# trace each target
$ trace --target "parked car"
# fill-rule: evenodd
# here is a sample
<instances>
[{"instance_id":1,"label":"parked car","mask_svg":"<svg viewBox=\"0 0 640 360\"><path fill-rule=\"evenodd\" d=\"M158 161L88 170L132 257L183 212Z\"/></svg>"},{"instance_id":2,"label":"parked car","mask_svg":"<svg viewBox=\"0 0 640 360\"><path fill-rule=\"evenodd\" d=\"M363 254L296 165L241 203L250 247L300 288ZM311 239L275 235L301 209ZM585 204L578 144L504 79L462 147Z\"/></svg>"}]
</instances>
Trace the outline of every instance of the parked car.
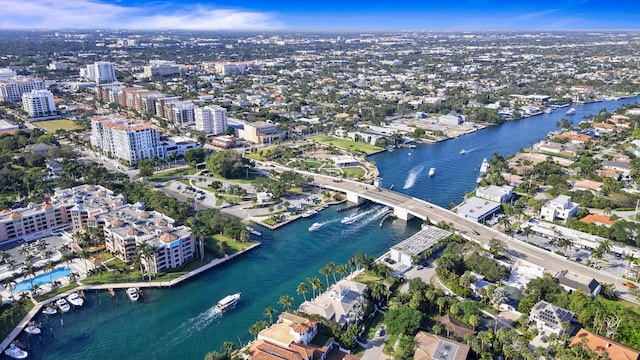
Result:
<instances>
[{"instance_id":1,"label":"parked car","mask_svg":"<svg viewBox=\"0 0 640 360\"><path fill-rule=\"evenodd\" d=\"M385 335L385 329L383 324L377 331L376 330L375 336L379 337Z\"/></svg>"},{"instance_id":2,"label":"parked car","mask_svg":"<svg viewBox=\"0 0 640 360\"><path fill-rule=\"evenodd\" d=\"M384 261L389 264L395 264L396 262L396 261L390 258L384 258Z\"/></svg>"},{"instance_id":3,"label":"parked car","mask_svg":"<svg viewBox=\"0 0 640 360\"><path fill-rule=\"evenodd\" d=\"M425 267L422 265L418 265L416 268L416 270L421 270Z\"/></svg>"},{"instance_id":4,"label":"parked car","mask_svg":"<svg viewBox=\"0 0 640 360\"><path fill-rule=\"evenodd\" d=\"M627 281L623 283L623 285L630 288L634 288L636 287L635 284L632 283L628 281Z\"/></svg>"}]
</instances>

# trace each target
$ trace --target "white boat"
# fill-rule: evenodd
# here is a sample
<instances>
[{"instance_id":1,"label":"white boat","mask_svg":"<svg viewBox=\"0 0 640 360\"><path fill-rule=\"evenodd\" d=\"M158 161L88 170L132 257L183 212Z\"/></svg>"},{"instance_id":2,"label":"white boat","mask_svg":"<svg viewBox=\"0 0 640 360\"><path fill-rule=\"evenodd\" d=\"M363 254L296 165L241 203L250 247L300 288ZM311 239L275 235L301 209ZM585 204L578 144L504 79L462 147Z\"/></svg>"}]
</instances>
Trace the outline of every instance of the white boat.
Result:
<instances>
[{"instance_id":1,"label":"white boat","mask_svg":"<svg viewBox=\"0 0 640 360\"><path fill-rule=\"evenodd\" d=\"M57 310L52 306L47 306L43 309L42 313L48 315L53 315L57 313Z\"/></svg>"},{"instance_id":2,"label":"white boat","mask_svg":"<svg viewBox=\"0 0 640 360\"><path fill-rule=\"evenodd\" d=\"M313 216L317 215L318 212L315 210L310 209L305 211L300 215L304 218L312 217Z\"/></svg>"},{"instance_id":3,"label":"white boat","mask_svg":"<svg viewBox=\"0 0 640 360\"><path fill-rule=\"evenodd\" d=\"M75 306L83 306L84 301L85 300L76 293L73 293L67 296L67 298L68 302Z\"/></svg>"},{"instance_id":4,"label":"white boat","mask_svg":"<svg viewBox=\"0 0 640 360\"><path fill-rule=\"evenodd\" d=\"M27 352L23 350L18 347L13 343L11 343L11 345L4 351L5 355L6 355L14 359L23 359L27 358L28 354Z\"/></svg>"},{"instance_id":5,"label":"white boat","mask_svg":"<svg viewBox=\"0 0 640 360\"><path fill-rule=\"evenodd\" d=\"M430 168L428 175L429 177L433 177L434 176L436 172L436 168L432 167L433 168Z\"/></svg>"},{"instance_id":6,"label":"white boat","mask_svg":"<svg viewBox=\"0 0 640 360\"><path fill-rule=\"evenodd\" d=\"M488 170L490 166L490 165L486 158L484 158L480 168L480 172L481 174L485 174Z\"/></svg>"},{"instance_id":7,"label":"white boat","mask_svg":"<svg viewBox=\"0 0 640 360\"><path fill-rule=\"evenodd\" d=\"M341 220L341 223L346 224L351 224L357 220L357 212L354 213L346 217Z\"/></svg>"},{"instance_id":8,"label":"white boat","mask_svg":"<svg viewBox=\"0 0 640 360\"><path fill-rule=\"evenodd\" d=\"M313 224L311 224L313 225L309 227L308 231L315 231L321 228L324 225L321 223L317 223L317 222Z\"/></svg>"},{"instance_id":9,"label":"white boat","mask_svg":"<svg viewBox=\"0 0 640 360\"><path fill-rule=\"evenodd\" d=\"M130 300L133 301L137 301L139 298L139 294L137 290L135 288L131 287L126 289L126 293Z\"/></svg>"},{"instance_id":10,"label":"white boat","mask_svg":"<svg viewBox=\"0 0 640 360\"><path fill-rule=\"evenodd\" d=\"M63 298L61 298L56 301L56 302L57 307L59 308L61 312L68 312L70 309L70 307L69 303Z\"/></svg>"},{"instance_id":11,"label":"white boat","mask_svg":"<svg viewBox=\"0 0 640 360\"><path fill-rule=\"evenodd\" d=\"M478 184L482 182L482 177L478 177L476 180L476 184L477 182Z\"/></svg>"},{"instance_id":12,"label":"white boat","mask_svg":"<svg viewBox=\"0 0 640 360\"><path fill-rule=\"evenodd\" d=\"M575 108L571 108L564 114L568 115L572 115L576 113L576 109Z\"/></svg>"},{"instance_id":13,"label":"white boat","mask_svg":"<svg viewBox=\"0 0 640 360\"><path fill-rule=\"evenodd\" d=\"M551 113L553 109L549 107L545 107L547 108L544 108L543 112L546 114L550 114Z\"/></svg>"},{"instance_id":14,"label":"white boat","mask_svg":"<svg viewBox=\"0 0 640 360\"><path fill-rule=\"evenodd\" d=\"M466 154L467 151L464 149L463 148L460 152L460 155L462 155Z\"/></svg>"},{"instance_id":15,"label":"white boat","mask_svg":"<svg viewBox=\"0 0 640 360\"><path fill-rule=\"evenodd\" d=\"M25 327L24 331L28 333L28 334L35 335L41 334L41 329L37 326L32 324Z\"/></svg>"},{"instance_id":16,"label":"white boat","mask_svg":"<svg viewBox=\"0 0 640 360\"><path fill-rule=\"evenodd\" d=\"M263 235L252 227L250 226L246 226L246 229L249 233L254 235L260 237Z\"/></svg>"},{"instance_id":17,"label":"white boat","mask_svg":"<svg viewBox=\"0 0 640 360\"><path fill-rule=\"evenodd\" d=\"M216 310L217 309L222 312L222 311L226 311L226 310L235 308L235 307L237 303L240 298L240 293L235 293L237 294L229 295L220 300L216 306Z\"/></svg>"}]
</instances>

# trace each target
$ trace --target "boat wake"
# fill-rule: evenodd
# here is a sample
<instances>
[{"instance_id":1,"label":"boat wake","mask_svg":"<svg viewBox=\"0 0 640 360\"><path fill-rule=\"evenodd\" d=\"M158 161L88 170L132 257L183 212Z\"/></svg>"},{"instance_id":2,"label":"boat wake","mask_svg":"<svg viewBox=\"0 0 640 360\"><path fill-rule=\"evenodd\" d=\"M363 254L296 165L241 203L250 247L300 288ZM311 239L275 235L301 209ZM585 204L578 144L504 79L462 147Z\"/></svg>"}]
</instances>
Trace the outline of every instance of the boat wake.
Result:
<instances>
[{"instance_id":1,"label":"boat wake","mask_svg":"<svg viewBox=\"0 0 640 360\"><path fill-rule=\"evenodd\" d=\"M222 312L216 308L216 304L206 311L192 318L187 320L160 340L159 344L164 344L174 346L184 341L194 333L200 331L210 325L213 321L222 316Z\"/></svg>"},{"instance_id":2,"label":"boat wake","mask_svg":"<svg viewBox=\"0 0 640 360\"><path fill-rule=\"evenodd\" d=\"M385 206L378 206L374 208L357 215L359 221L348 228L350 229L342 231L342 235L353 233L358 231L369 223L378 219L385 215L389 210L389 208Z\"/></svg>"},{"instance_id":3,"label":"boat wake","mask_svg":"<svg viewBox=\"0 0 640 360\"><path fill-rule=\"evenodd\" d=\"M467 150L462 150L465 151L460 153L462 154L467 154L480 149L487 145L488 144L485 144L481 145L477 147Z\"/></svg>"},{"instance_id":4,"label":"boat wake","mask_svg":"<svg viewBox=\"0 0 640 360\"><path fill-rule=\"evenodd\" d=\"M404 190L409 189L413 187L418 177L425 167L424 165L419 165L410 170L409 174L407 178L403 187Z\"/></svg>"}]
</instances>

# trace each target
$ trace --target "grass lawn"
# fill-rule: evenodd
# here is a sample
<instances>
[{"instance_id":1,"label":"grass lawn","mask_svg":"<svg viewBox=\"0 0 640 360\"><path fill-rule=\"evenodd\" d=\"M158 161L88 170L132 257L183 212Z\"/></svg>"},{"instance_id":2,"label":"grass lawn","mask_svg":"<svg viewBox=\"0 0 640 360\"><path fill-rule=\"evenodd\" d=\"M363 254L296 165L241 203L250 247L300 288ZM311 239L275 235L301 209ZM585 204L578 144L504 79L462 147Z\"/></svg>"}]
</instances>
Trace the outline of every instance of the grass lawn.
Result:
<instances>
[{"instance_id":1,"label":"grass lawn","mask_svg":"<svg viewBox=\"0 0 640 360\"><path fill-rule=\"evenodd\" d=\"M154 181L165 181L170 180L175 178L179 178L183 176L189 175L189 169L185 168L180 168L158 173L156 173L149 178L149 180Z\"/></svg>"},{"instance_id":2,"label":"grass lawn","mask_svg":"<svg viewBox=\"0 0 640 360\"><path fill-rule=\"evenodd\" d=\"M356 277L355 281L363 283L367 285L370 285L371 283L384 281L384 279L383 278L365 271Z\"/></svg>"},{"instance_id":3,"label":"grass lawn","mask_svg":"<svg viewBox=\"0 0 640 360\"><path fill-rule=\"evenodd\" d=\"M376 312L375 316L369 321L367 323L367 331L366 336L368 339L372 339L375 337L375 333L377 329L382 323L384 318L383 314Z\"/></svg>"},{"instance_id":4,"label":"grass lawn","mask_svg":"<svg viewBox=\"0 0 640 360\"><path fill-rule=\"evenodd\" d=\"M64 293L73 289L79 286L77 283L72 283L65 286L56 289L41 295L35 296L36 300L41 301L42 301L55 296L59 294Z\"/></svg>"},{"instance_id":5,"label":"grass lawn","mask_svg":"<svg viewBox=\"0 0 640 360\"><path fill-rule=\"evenodd\" d=\"M250 243L242 243L240 242L225 236L223 235L217 234L212 237L220 243L225 242L226 242L227 246L225 247L225 251L229 254L233 254L242 250L246 248L252 244ZM231 252L228 251L231 250Z\"/></svg>"},{"instance_id":6,"label":"grass lawn","mask_svg":"<svg viewBox=\"0 0 640 360\"><path fill-rule=\"evenodd\" d=\"M57 119L55 120L40 121L33 123L36 125L44 129L48 132L53 133L58 129L69 130L81 130L85 128L75 123L74 121L66 119Z\"/></svg>"},{"instance_id":7,"label":"grass lawn","mask_svg":"<svg viewBox=\"0 0 640 360\"><path fill-rule=\"evenodd\" d=\"M343 139L329 136L321 136L314 138L314 140L328 145L333 145L337 147L342 148L346 150L351 150L365 153L366 155L371 154L383 150L383 148L375 146L360 142L355 142L347 139Z\"/></svg>"},{"instance_id":8,"label":"grass lawn","mask_svg":"<svg viewBox=\"0 0 640 360\"><path fill-rule=\"evenodd\" d=\"M348 178L359 178L365 175L365 170L360 167L346 167L348 168L343 168L343 172L347 175Z\"/></svg>"}]
</instances>

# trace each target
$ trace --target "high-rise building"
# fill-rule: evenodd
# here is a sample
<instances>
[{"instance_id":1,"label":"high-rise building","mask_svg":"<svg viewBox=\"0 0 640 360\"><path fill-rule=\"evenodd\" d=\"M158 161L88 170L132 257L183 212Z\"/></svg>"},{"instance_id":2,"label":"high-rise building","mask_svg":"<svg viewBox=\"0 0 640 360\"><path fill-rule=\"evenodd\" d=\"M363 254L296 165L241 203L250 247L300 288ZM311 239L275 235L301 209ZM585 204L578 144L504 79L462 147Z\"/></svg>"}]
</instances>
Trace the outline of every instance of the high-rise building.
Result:
<instances>
[{"instance_id":1,"label":"high-rise building","mask_svg":"<svg viewBox=\"0 0 640 360\"><path fill-rule=\"evenodd\" d=\"M195 117L194 112L196 108L193 102L189 101L181 101L170 104L172 105L172 119L176 127L183 127L195 123Z\"/></svg>"},{"instance_id":2,"label":"high-rise building","mask_svg":"<svg viewBox=\"0 0 640 360\"><path fill-rule=\"evenodd\" d=\"M80 76L88 79L93 81L98 84L101 83L109 83L117 81L116 79L114 67L112 63L105 61L101 61L93 64L86 65L86 68L80 70Z\"/></svg>"},{"instance_id":3,"label":"high-rise building","mask_svg":"<svg viewBox=\"0 0 640 360\"><path fill-rule=\"evenodd\" d=\"M149 65L143 67L144 76L148 78L154 78L159 77L170 76L180 74L180 65L178 65L173 61L151 60Z\"/></svg>"},{"instance_id":4,"label":"high-rise building","mask_svg":"<svg viewBox=\"0 0 640 360\"><path fill-rule=\"evenodd\" d=\"M90 139L92 145L102 149L115 157L125 160L133 165L143 159L147 159L155 157L164 158L164 146L160 140L160 131L151 125L140 121L130 120L118 115L111 116L98 116L91 118L92 132Z\"/></svg>"},{"instance_id":5,"label":"high-rise building","mask_svg":"<svg viewBox=\"0 0 640 360\"><path fill-rule=\"evenodd\" d=\"M195 114L196 130L201 131L208 135L219 135L225 132L227 128L227 112L226 108L216 105L208 106L196 109Z\"/></svg>"},{"instance_id":6,"label":"high-rise building","mask_svg":"<svg viewBox=\"0 0 640 360\"><path fill-rule=\"evenodd\" d=\"M40 78L36 78L20 76L13 76L11 77L5 77L0 80L0 101L11 101L20 100L23 94L35 90L46 90L46 85L44 80Z\"/></svg>"},{"instance_id":7,"label":"high-rise building","mask_svg":"<svg viewBox=\"0 0 640 360\"><path fill-rule=\"evenodd\" d=\"M31 92L25 93L22 96L23 109L28 114L30 118L39 118L55 116L57 113L53 95L49 90L32 90Z\"/></svg>"}]
</instances>

